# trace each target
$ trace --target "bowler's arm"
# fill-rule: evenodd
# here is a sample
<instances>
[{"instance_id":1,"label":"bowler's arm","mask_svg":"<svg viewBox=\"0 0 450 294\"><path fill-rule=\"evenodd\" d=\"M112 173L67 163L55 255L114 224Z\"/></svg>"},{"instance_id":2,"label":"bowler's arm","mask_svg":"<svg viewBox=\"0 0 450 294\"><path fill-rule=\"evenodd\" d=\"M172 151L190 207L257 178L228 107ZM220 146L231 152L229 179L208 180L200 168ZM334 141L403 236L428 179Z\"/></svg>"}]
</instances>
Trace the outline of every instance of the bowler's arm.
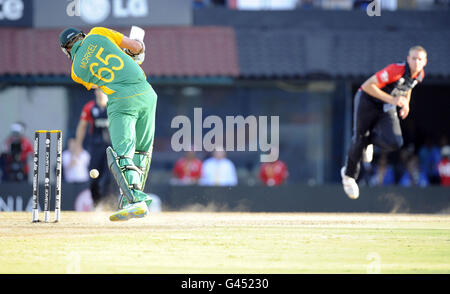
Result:
<instances>
[{"instance_id":1,"label":"bowler's arm","mask_svg":"<svg viewBox=\"0 0 450 294\"><path fill-rule=\"evenodd\" d=\"M407 117L410 111L410 110L409 106L411 97L412 89L411 89L407 92L406 97L406 102L402 108L401 107L400 114L401 118L404 119Z\"/></svg>"},{"instance_id":2,"label":"bowler's arm","mask_svg":"<svg viewBox=\"0 0 450 294\"><path fill-rule=\"evenodd\" d=\"M88 121L81 119L80 118L76 131L76 135L75 140L79 146L82 146L83 142L84 141L88 125Z\"/></svg>"},{"instance_id":3,"label":"bowler's arm","mask_svg":"<svg viewBox=\"0 0 450 294\"><path fill-rule=\"evenodd\" d=\"M410 89L407 93L406 98L408 106L409 105L411 97L412 89Z\"/></svg>"},{"instance_id":4,"label":"bowler's arm","mask_svg":"<svg viewBox=\"0 0 450 294\"><path fill-rule=\"evenodd\" d=\"M363 83L361 87L364 92L387 103L388 103L402 107L405 102L404 100L407 99L403 96L395 97L385 92L378 87L378 79L376 75L374 74L367 80Z\"/></svg>"}]
</instances>

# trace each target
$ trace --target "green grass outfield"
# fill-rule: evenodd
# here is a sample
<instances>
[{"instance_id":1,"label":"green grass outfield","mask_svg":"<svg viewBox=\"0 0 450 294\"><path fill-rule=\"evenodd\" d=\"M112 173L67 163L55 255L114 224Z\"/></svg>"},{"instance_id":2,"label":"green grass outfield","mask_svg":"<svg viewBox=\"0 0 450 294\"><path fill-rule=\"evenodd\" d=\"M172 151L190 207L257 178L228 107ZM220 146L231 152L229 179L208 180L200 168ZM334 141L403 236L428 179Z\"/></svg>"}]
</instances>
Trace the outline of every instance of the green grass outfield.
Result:
<instances>
[{"instance_id":1,"label":"green grass outfield","mask_svg":"<svg viewBox=\"0 0 450 294\"><path fill-rule=\"evenodd\" d=\"M189 274L219 273L223 274L334 273L385 273L450 273L450 215L374 214L279 213L167 212L152 214L143 219L117 223L109 222L107 213L67 212L63 211L61 223L31 223L31 213L0 212L0 273L135 273L162 274L166 273Z\"/></svg>"}]
</instances>

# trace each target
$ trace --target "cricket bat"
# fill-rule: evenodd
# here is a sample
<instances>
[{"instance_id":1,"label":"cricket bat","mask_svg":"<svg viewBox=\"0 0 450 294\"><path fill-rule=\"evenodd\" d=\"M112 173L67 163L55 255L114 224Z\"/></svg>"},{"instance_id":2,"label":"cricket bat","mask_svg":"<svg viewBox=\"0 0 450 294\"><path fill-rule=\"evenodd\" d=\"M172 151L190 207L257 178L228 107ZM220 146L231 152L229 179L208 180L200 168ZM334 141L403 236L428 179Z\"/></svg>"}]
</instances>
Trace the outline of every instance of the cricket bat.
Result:
<instances>
[{"instance_id":1,"label":"cricket bat","mask_svg":"<svg viewBox=\"0 0 450 294\"><path fill-rule=\"evenodd\" d=\"M142 41L144 41L143 40L145 36L145 31L141 28L137 26L132 26L131 29L129 37L131 39L136 39Z\"/></svg>"},{"instance_id":2,"label":"cricket bat","mask_svg":"<svg viewBox=\"0 0 450 294\"><path fill-rule=\"evenodd\" d=\"M132 26L131 29L129 36L130 39L135 39L140 41L143 42L145 35L145 31L141 28L137 26ZM134 58L137 64L141 65L143 62L145 58L145 51Z\"/></svg>"}]
</instances>

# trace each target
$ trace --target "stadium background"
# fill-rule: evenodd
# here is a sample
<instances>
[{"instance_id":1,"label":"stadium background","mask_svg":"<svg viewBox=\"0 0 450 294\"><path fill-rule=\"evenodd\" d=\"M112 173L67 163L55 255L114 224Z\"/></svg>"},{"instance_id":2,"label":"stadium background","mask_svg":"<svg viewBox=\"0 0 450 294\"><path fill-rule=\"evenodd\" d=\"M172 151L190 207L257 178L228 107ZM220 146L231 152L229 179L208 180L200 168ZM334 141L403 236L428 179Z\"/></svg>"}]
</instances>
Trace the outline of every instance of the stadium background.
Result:
<instances>
[{"instance_id":1,"label":"stadium background","mask_svg":"<svg viewBox=\"0 0 450 294\"><path fill-rule=\"evenodd\" d=\"M69 63L58 47L57 37L61 29L67 26L77 26L87 31L94 26L106 26L128 34L131 25L138 25L146 29L147 57L143 67L158 95L155 146L147 191L158 195L167 209L176 209L198 203L206 206L212 203L217 210L292 211L449 212L449 189L436 186L424 188L383 187L371 188L362 186L362 197L356 201L349 201L341 189L339 173L351 135L353 95L361 83L369 76L389 63L404 61L409 47L418 44L424 46L429 54L425 81L413 91L411 114L402 124L406 145L418 150L428 137L437 142L443 135L450 137L449 94L450 61L448 57L450 46L450 22L448 1L398 1L396 10L383 9L380 16L369 17L363 8L354 8L354 1L304 1L312 4L284 9L271 9L265 0L260 9L236 9L240 1L221 3L205 1L205 6L185 0L168 1L158 0L111 0L95 1L105 12L102 21L67 15L67 5L73 1L32 0L7 0L1 4L0 33L0 141L5 139L13 122L22 121L27 125L26 136L31 139L35 129L62 129L64 136L64 150L68 138L74 136L82 106L95 96L70 80ZM239 183L237 187L214 188L170 186L169 181L173 165L183 154L171 150L170 139L175 130L170 128L170 122L177 114L193 118L193 107L202 107L204 115L233 116L263 115L280 117L280 159L287 163L290 175L286 184L281 187L263 187L258 180L259 152L228 152L228 156L238 168ZM0 183L1 210L26 210L31 192L31 183L19 185ZM64 184L63 209L74 209L75 198L86 187ZM205 152L199 152L200 159L209 155ZM398 153L390 155L394 160Z\"/></svg>"}]
</instances>

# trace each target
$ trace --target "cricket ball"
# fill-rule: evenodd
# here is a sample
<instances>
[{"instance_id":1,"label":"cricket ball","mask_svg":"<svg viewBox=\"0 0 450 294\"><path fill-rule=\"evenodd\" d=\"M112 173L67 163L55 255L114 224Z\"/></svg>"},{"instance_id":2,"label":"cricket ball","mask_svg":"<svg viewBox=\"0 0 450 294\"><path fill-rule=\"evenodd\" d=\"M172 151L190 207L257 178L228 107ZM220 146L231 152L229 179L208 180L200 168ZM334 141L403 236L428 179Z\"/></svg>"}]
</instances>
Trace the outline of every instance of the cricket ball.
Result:
<instances>
[{"instance_id":1,"label":"cricket ball","mask_svg":"<svg viewBox=\"0 0 450 294\"><path fill-rule=\"evenodd\" d=\"M94 169L90 170L89 174L91 178L96 179L99 175L99 171L97 169Z\"/></svg>"}]
</instances>

